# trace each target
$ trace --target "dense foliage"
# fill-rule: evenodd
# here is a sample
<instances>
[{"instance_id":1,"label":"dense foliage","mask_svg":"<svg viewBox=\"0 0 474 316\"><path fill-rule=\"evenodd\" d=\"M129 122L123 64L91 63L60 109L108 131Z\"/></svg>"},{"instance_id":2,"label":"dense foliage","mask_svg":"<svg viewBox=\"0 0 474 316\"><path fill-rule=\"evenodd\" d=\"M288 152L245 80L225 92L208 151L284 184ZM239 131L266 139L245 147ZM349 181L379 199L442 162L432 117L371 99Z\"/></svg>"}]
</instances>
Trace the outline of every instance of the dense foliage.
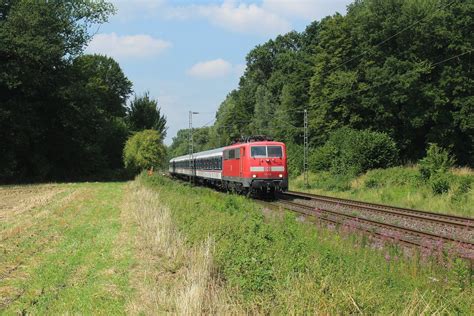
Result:
<instances>
[{"instance_id":1,"label":"dense foliage","mask_svg":"<svg viewBox=\"0 0 474 316\"><path fill-rule=\"evenodd\" d=\"M414 1L397 0L359 0L350 5L345 16L338 14L311 23L303 33L291 32L256 47L248 53L246 69L237 89L229 93L218 110L216 123L209 132L208 144L226 144L233 138L242 134L268 134L287 143L302 144L303 109L308 109L310 142L313 149L322 146L334 130L344 127L360 130L367 129L385 133L395 141L402 162L415 161L424 156L428 143L435 143L450 150L460 165L474 165L474 96L474 70L471 56L474 44L474 2L442 0Z\"/></svg>"},{"instance_id":2,"label":"dense foliage","mask_svg":"<svg viewBox=\"0 0 474 316\"><path fill-rule=\"evenodd\" d=\"M211 129L210 127L199 128L193 129L193 151L196 152L202 151L210 148L222 146L226 144L211 143L209 142ZM176 136L173 137L173 141L168 151L170 157L174 157L186 154L188 154L190 149L189 146L189 140L190 134L189 130L179 130Z\"/></svg>"},{"instance_id":3,"label":"dense foliage","mask_svg":"<svg viewBox=\"0 0 474 316\"><path fill-rule=\"evenodd\" d=\"M50 1L10 0L0 2L0 182L83 178L123 167L122 156L123 147L131 132L148 127L127 118L127 114L135 114L134 110L127 111L126 101L132 90L132 84L125 76L117 62L106 56L81 54L91 37L89 33L91 26L106 22L110 14L114 12L113 6L105 1ZM160 120L157 128L163 132L166 121L156 108ZM152 102L146 94L146 102Z\"/></svg>"},{"instance_id":4,"label":"dense foliage","mask_svg":"<svg viewBox=\"0 0 474 316\"><path fill-rule=\"evenodd\" d=\"M125 145L123 156L125 167L134 172L151 169L157 169L161 166L166 155L164 146L162 143L162 137L158 131L154 130L142 130L144 131L138 132L128 139Z\"/></svg>"},{"instance_id":5,"label":"dense foliage","mask_svg":"<svg viewBox=\"0 0 474 316\"><path fill-rule=\"evenodd\" d=\"M346 127L337 130L331 133L328 140L324 145L313 151L310 161L310 167L315 170L329 170L333 175L342 174L357 175L371 169L391 167L398 161L398 153L395 142L387 135L383 133L364 130L363 131L355 130Z\"/></svg>"},{"instance_id":6,"label":"dense foliage","mask_svg":"<svg viewBox=\"0 0 474 316\"><path fill-rule=\"evenodd\" d=\"M428 148L426 157L420 160L419 164L420 166L420 172L423 179L428 179L436 174L445 173L454 165L454 159L447 150L441 148L435 144L431 144Z\"/></svg>"},{"instance_id":7,"label":"dense foliage","mask_svg":"<svg viewBox=\"0 0 474 316\"><path fill-rule=\"evenodd\" d=\"M426 157L420 160L419 164L421 177L425 182L430 183L433 193L438 194L446 193L450 190L451 184L450 178L452 178L448 170L453 167L455 160L449 152L435 144L430 144L427 151ZM470 182L465 182L467 186L466 189L469 190L470 186Z\"/></svg>"},{"instance_id":8,"label":"dense foliage","mask_svg":"<svg viewBox=\"0 0 474 316\"><path fill-rule=\"evenodd\" d=\"M131 102L128 111L128 117L127 117L130 127L134 131L138 131L148 129L152 129L156 130L160 134L162 138L166 137L166 120L165 116L161 114L161 111L158 105L156 100L151 99L147 91L143 96L139 97L135 96Z\"/></svg>"}]
</instances>

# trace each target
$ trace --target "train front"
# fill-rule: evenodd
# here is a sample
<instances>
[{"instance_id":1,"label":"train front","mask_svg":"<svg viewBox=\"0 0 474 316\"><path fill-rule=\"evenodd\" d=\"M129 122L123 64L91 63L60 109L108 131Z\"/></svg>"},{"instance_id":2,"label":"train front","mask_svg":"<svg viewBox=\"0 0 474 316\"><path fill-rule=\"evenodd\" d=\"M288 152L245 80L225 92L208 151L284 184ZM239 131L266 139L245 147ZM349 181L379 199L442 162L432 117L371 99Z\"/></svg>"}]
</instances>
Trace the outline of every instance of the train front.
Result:
<instances>
[{"instance_id":1,"label":"train front","mask_svg":"<svg viewBox=\"0 0 474 316\"><path fill-rule=\"evenodd\" d=\"M269 192L279 192L288 190L288 177L287 164L286 147L284 143L271 141L264 141L260 142L247 143L249 155L248 156L248 168L244 168L249 172L245 175L250 183L250 188L254 191L259 191L264 193Z\"/></svg>"}]
</instances>

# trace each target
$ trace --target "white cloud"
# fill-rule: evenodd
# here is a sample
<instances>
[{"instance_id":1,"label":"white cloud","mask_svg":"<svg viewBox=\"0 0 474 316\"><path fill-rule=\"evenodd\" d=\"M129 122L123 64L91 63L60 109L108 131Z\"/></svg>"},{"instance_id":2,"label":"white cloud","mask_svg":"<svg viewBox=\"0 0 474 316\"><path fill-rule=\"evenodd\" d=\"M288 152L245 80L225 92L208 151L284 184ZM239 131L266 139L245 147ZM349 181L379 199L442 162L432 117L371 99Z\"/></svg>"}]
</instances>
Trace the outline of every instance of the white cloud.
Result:
<instances>
[{"instance_id":1,"label":"white cloud","mask_svg":"<svg viewBox=\"0 0 474 316\"><path fill-rule=\"evenodd\" d=\"M106 34L102 33L94 36L87 49L87 52L104 54L118 59L125 58L144 58L157 55L164 51L167 48L171 47L171 43L160 39L154 38L148 35L143 34L120 36L115 33Z\"/></svg>"},{"instance_id":2,"label":"white cloud","mask_svg":"<svg viewBox=\"0 0 474 316\"><path fill-rule=\"evenodd\" d=\"M187 72L190 76L198 78L209 79L223 77L232 73L233 68L232 64L224 60L219 58L214 60L206 61L197 63L190 68Z\"/></svg>"},{"instance_id":3,"label":"white cloud","mask_svg":"<svg viewBox=\"0 0 474 316\"><path fill-rule=\"evenodd\" d=\"M295 17L310 20L320 19L327 15L334 14L336 10L341 13L346 12L345 8L349 1L347 0L299 0L295 1L283 0L263 0L262 8L268 11L287 17Z\"/></svg>"},{"instance_id":4,"label":"white cloud","mask_svg":"<svg viewBox=\"0 0 474 316\"><path fill-rule=\"evenodd\" d=\"M180 7L169 8L168 16L172 18L187 19L195 16L207 18L213 24L218 26L235 32L246 33L254 33L265 35L274 35L284 33L291 30L291 25L288 21L277 14L269 11L255 4L238 3L235 1L224 1L224 3L217 5L213 4L207 5L195 5Z\"/></svg>"},{"instance_id":5,"label":"white cloud","mask_svg":"<svg viewBox=\"0 0 474 316\"><path fill-rule=\"evenodd\" d=\"M126 23L132 20L148 20L158 18L185 19L196 18L204 18L214 25L234 32L258 34L268 36L272 36L288 32L292 29L291 21L300 19L308 21L317 20L336 12L345 13L347 4L352 0L265 0L249 3L242 0L224 0L221 4L216 1L186 1L146 0L111 0L118 10L117 14L114 18Z\"/></svg>"}]
</instances>

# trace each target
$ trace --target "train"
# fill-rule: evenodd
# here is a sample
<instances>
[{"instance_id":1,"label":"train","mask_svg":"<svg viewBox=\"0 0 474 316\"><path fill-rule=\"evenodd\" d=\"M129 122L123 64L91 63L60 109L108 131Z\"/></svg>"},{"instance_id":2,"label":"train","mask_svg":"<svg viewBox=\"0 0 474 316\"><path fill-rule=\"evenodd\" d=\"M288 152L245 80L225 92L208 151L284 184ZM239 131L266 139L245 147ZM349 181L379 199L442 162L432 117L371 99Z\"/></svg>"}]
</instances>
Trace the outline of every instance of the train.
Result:
<instances>
[{"instance_id":1,"label":"train","mask_svg":"<svg viewBox=\"0 0 474 316\"><path fill-rule=\"evenodd\" d=\"M174 177L192 181L198 184L211 186L225 190L248 195L255 194L269 195L288 190L288 176L286 147L283 142L278 142L264 136L252 136L238 139L228 146L176 157L169 160L169 174Z\"/></svg>"}]
</instances>

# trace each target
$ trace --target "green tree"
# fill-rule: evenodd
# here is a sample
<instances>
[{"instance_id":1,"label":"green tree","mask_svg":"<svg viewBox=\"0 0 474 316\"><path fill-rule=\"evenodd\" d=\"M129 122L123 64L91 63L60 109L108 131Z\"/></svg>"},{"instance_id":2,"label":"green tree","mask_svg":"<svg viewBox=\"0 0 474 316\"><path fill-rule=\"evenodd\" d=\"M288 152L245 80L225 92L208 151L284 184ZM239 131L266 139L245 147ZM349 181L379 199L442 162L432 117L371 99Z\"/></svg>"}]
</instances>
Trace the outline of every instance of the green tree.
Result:
<instances>
[{"instance_id":1,"label":"green tree","mask_svg":"<svg viewBox=\"0 0 474 316\"><path fill-rule=\"evenodd\" d=\"M176 136L174 136L172 140L172 144L168 147L168 153L170 158L179 156L184 155L189 153L189 130L187 129L182 129L177 132Z\"/></svg>"},{"instance_id":2,"label":"green tree","mask_svg":"<svg viewBox=\"0 0 474 316\"><path fill-rule=\"evenodd\" d=\"M162 142L162 137L157 130L145 130L136 133L128 139L124 148L123 156L125 167L134 172L138 172L152 168L157 169L164 164L164 161L166 157L166 150Z\"/></svg>"},{"instance_id":3,"label":"green tree","mask_svg":"<svg viewBox=\"0 0 474 316\"><path fill-rule=\"evenodd\" d=\"M96 128L104 122L103 116L96 117L100 111L83 95L79 98L75 88L80 87L79 82L85 83L87 77L98 79L101 75L94 65L90 75L85 75L85 67L73 65L76 59L81 62L87 59L79 57L91 36L88 32L92 25L106 22L109 15L114 12L113 6L105 1L49 1L13 0L0 2L0 105L0 154L2 158L0 164L0 181L29 179L68 178L95 172L108 165L107 158L103 158L103 149L96 139L103 130ZM90 85L87 93L96 92ZM111 102L100 103L106 108Z\"/></svg>"},{"instance_id":4,"label":"green tree","mask_svg":"<svg viewBox=\"0 0 474 316\"><path fill-rule=\"evenodd\" d=\"M133 131L138 131L146 129L154 129L158 131L163 138L166 137L166 118L162 113L161 115L161 110L158 106L157 101L150 98L148 92L145 92L143 96L135 96L131 103L129 108L127 112L127 119Z\"/></svg>"},{"instance_id":5,"label":"green tree","mask_svg":"<svg viewBox=\"0 0 474 316\"><path fill-rule=\"evenodd\" d=\"M398 150L394 141L387 134L368 130L355 130L345 127L343 127L331 133L327 142L321 147L315 150L311 156L310 163L310 167L316 170L320 170L329 169L333 174L338 175L344 174L353 175L358 175L370 169L393 167L398 161Z\"/></svg>"},{"instance_id":6,"label":"green tree","mask_svg":"<svg viewBox=\"0 0 474 316\"><path fill-rule=\"evenodd\" d=\"M125 103L132 90L132 83L127 79L118 63L113 59L107 56L94 54L95 55L84 55L80 56L73 61L72 65L76 83L72 88L77 91L76 97L84 97L88 98L89 102L94 102L97 107L108 116L125 117L126 111Z\"/></svg>"},{"instance_id":7,"label":"green tree","mask_svg":"<svg viewBox=\"0 0 474 316\"><path fill-rule=\"evenodd\" d=\"M273 114L274 109L269 91L263 86L259 86L256 92L256 96L255 113L253 117L253 123L251 127L255 134L263 134L261 135L269 134L269 128L270 118Z\"/></svg>"},{"instance_id":8,"label":"green tree","mask_svg":"<svg viewBox=\"0 0 474 316\"><path fill-rule=\"evenodd\" d=\"M235 90L233 90L221 104L216 115L216 122L213 127L216 131L216 135L220 138L217 142L223 145L229 144L231 140L242 136L245 132L252 116L245 108L241 98L242 93Z\"/></svg>"},{"instance_id":9,"label":"green tree","mask_svg":"<svg viewBox=\"0 0 474 316\"><path fill-rule=\"evenodd\" d=\"M193 151L198 152L217 147L215 144L210 141L211 134L212 132L211 127L193 128ZM175 157L187 154L189 154L189 129L181 129L173 139L171 145L168 149L169 157Z\"/></svg>"},{"instance_id":10,"label":"green tree","mask_svg":"<svg viewBox=\"0 0 474 316\"><path fill-rule=\"evenodd\" d=\"M453 153L460 164L474 165L474 118L473 103L474 77L471 57L474 43L473 1L428 0L424 1L389 0L357 0L350 5L346 15L336 14L311 23L302 33L292 32L277 37L257 46L249 52L246 58L247 66L237 88L227 95L218 110L215 124L211 129L209 144L228 144L234 137L265 132L276 139L298 145L302 144L303 109L308 109L310 144L315 148L322 146L334 130L346 127L357 130L370 130L385 133L395 141L401 161L415 161L423 156L428 143L434 142Z\"/></svg>"},{"instance_id":11,"label":"green tree","mask_svg":"<svg viewBox=\"0 0 474 316\"><path fill-rule=\"evenodd\" d=\"M125 76L117 62L110 57L99 55L83 55L73 61L71 69L71 77L75 79L66 90L68 104L58 114L68 126L58 126L57 130L70 129L62 138L61 142L64 149L70 148L72 154L67 160L76 164L76 168L81 174L95 172L98 168L107 169L115 169L123 167L121 156L129 131L125 123L125 116L126 110L125 101L131 92L132 84ZM77 162L75 156L81 156L81 162ZM56 167L60 166L61 162L55 162ZM69 141L74 146L68 146Z\"/></svg>"},{"instance_id":12,"label":"green tree","mask_svg":"<svg viewBox=\"0 0 474 316\"><path fill-rule=\"evenodd\" d=\"M449 151L438 146L437 144L431 143L428 148L426 152L426 156L419 161L421 177L425 180L427 180L434 176L441 174L446 174L450 168L454 166L455 160L453 156L449 152Z\"/></svg>"},{"instance_id":13,"label":"green tree","mask_svg":"<svg viewBox=\"0 0 474 316\"><path fill-rule=\"evenodd\" d=\"M472 1L462 2L440 1L367 0L354 2L349 8L346 16L335 16L321 21L319 41L315 49L315 73L311 81L311 103L314 109L311 125L314 137L319 142L324 141L330 131L343 126L360 129L369 127L373 129L386 132L393 137L399 146L403 160L413 160L421 157L428 142L436 142L452 150L463 163L473 164L473 125L466 120L472 119L472 90L474 86L472 64L467 57L451 58L473 49L474 40L472 32L466 31L474 27L472 16L474 5ZM399 32L409 26L408 31Z\"/></svg>"}]
</instances>

